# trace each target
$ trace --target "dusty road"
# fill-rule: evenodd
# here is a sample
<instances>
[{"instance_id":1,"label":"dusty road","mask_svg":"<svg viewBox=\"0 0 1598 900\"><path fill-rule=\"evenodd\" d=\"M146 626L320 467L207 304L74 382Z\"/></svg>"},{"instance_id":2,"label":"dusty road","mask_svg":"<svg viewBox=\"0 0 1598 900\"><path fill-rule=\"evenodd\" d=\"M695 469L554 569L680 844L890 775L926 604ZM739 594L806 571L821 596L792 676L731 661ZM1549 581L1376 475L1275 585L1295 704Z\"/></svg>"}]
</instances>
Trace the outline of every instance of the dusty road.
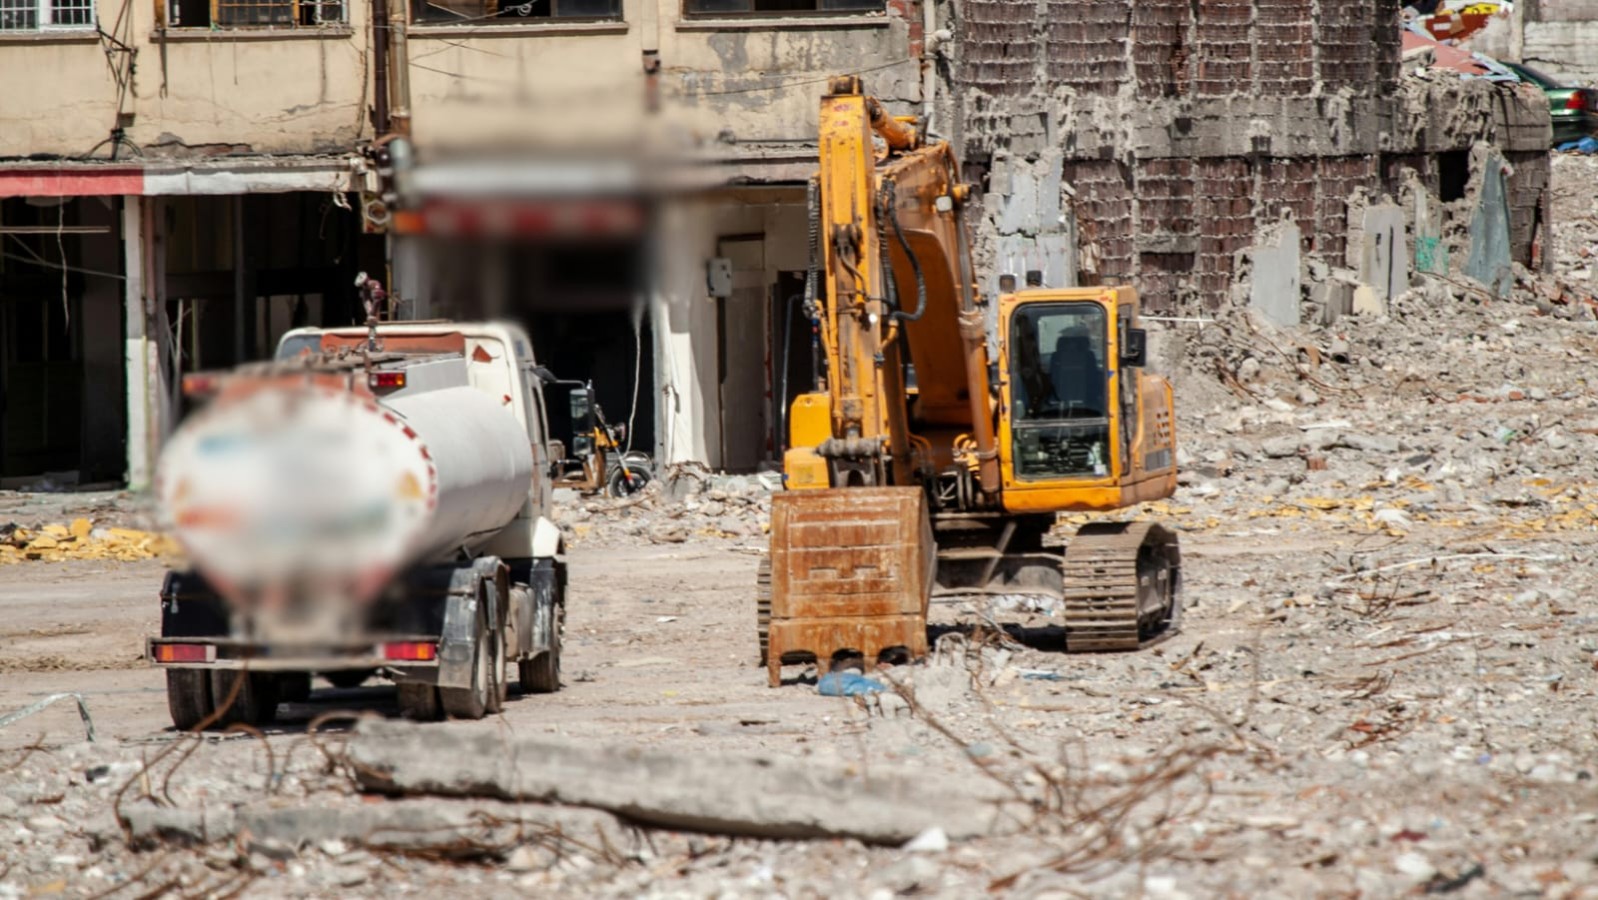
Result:
<instances>
[{"instance_id":1,"label":"dusty road","mask_svg":"<svg viewBox=\"0 0 1598 900\"><path fill-rule=\"evenodd\" d=\"M1555 175L1555 273L1519 273L1514 295L1501 300L1454 278L1421 278L1382 313L1283 330L1231 308L1159 335L1156 357L1176 382L1183 486L1174 499L1135 511L1180 530L1188 608L1180 634L1132 655L1062 655L1047 629L976 635L968 649L904 672L917 715L877 717L801 682L770 690L754 663L752 579L763 544L764 495L755 487L625 505L569 503L559 510L571 562L564 687L557 695L514 698L501 718L438 727L650 747L685 757L749 754L843 764L856 773L909 772L930 795L984 786L1021 800L1032 814L1020 830L916 850L837 840L775 842L639 829L626 847L555 842L518 831L513 842L450 844L466 860L373 847L362 833L284 841L241 832L219 840L203 827L135 837L123 825L129 807L156 808L204 823L236 809L378 810L393 804L359 792L338 748L349 735L307 736L312 718L345 708L392 714L392 689L377 684L288 706L265 744L243 735L194 741L169 731L161 678L138 660L141 639L156 626L159 562L0 565L0 714L62 689L85 695L101 740L86 745L75 711L62 705L0 731L0 895L281 897L540 894L633 897L1149 896L1597 896L1598 874L1598 601L1598 385L1589 374L1598 348L1592 160L1560 157ZM72 501L0 497L0 522L70 519ZM937 606L937 623L981 621L984 610ZM714 796L740 796L743 785L702 785ZM98 502L93 516L118 515L119 503Z\"/></svg>"},{"instance_id":2,"label":"dusty road","mask_svg":"<svg viewBox=\"0 0 1598 900\"><path fill-rule=\"evenodd\" d=\"M1183 535L1189 609L1181 635L1138 655L1064 656L1042 635L1031 647L1011 642L970 656L973 675L927 682L926 720L866 718L852 701L821 697L806 683L770 689L752 659L750 591L760 540L699 537L680 543L616 542L609 536L573 546L564 689L557 695L514 698L499 721L458 727L652 745L694 754L753 751L923 772L930 791L996 776L1024 784L1036 764L1076 764L1082 791L1128 807L1116 839L1078 847L1093 826L1051 812L1033 834L976 841L933 856L829 842L789 845L715 839L628 864L513 872L502 862L462 866L312 846L288 863L245 853L252 896L314 896L322 892L407 893L435 886L504 883L606 894L860 895L918 889L953 897L989 887L1203 895L1223 891L1384 895L1458 883L1467 896L1574 888L1595 876L1588 861L1598 797L1592 789L1594 659L1598 638L1591 605L1591 532L1526 541L1483 538L1480 528L1419 528L1399 539L1361 520L1307 505L1294 514L1216 516L1195 504L1172 513L1193 528ZM136 660L140 638L155 626L159 563L11 566L0 583L5 638L0 647L0 709L15 709L55 690L86 695L101 741L85 747L75 711L63 704L0 733L0 808L11 892L57 885L78 896L133 877L153 854L106 851L113 785L86 779L94 765L147 758L172 741L160 675ZM261 755L245 740L206 743L174 778L176 799L261 799ZM271 741L289 757L312 716L347 707L393 714L391 688L378 683L354 691L323 690L312 703L286 706ZM308 766L300 775L304 795L348 803L351 791ZM222 867L213 853L168 866L202 888ZM1160 794L1132 803L1125 787L1147 777L1171 778ZM1350 566L1396 568L1361 579ZM1078 862L1060 863L1065 848L1078 848ZM26 853L45 837L50 853Z\"/></svg>"}]
</instances>

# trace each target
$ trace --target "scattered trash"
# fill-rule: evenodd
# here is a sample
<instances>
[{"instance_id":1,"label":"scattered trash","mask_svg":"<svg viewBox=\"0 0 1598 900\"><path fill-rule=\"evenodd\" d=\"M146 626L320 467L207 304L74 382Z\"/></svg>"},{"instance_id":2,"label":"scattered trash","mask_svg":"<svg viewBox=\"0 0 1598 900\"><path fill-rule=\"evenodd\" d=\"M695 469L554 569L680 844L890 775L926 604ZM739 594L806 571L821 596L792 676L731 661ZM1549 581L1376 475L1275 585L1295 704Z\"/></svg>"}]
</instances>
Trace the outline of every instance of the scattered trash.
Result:
<instances>
[{"instance_id":1,"label":"scattered trash","mask_svg":"<svg viewBox=\"0 0 1598 900\"><path fill-rule=\"evenodd\" d=\"M826 674L817 681L817 691L824 696L855 696L886 691L886 685L853 671L841 671Z\"/></svg>"},{"instance_id":2,"label":"scattered trash","mask_svg":"<svg viewBox=\"0 0 1598 900\"><path fill-rule=\"evenodd\" d=\"M940 853L946 851L949 846L949 840L947 835L941 827L934 826L927 829L910 841L903 845L902 849L908 852L931 853Z\"/></svg>"},{"instance_id":3,"label":"scattered trash","mask_svg":"<svg viewBox=\"0 0 1598 900\"><path fill-rule=\"evenodd\" d=\"M1560 152L1574 152L1587 155L1598 154L1598 140L1591 136L1584 136L1580 140L1569 142L1559 145L1556 149Z\"/></svg>"},{"instance_id":4,"label":"scattered trash","mask_svg":"<svg viewBox=\"0 0 1598 900\"><path fill-rule=\"evenodd\" d=\"M77 692L65 692L50 695L28 706L0 718L0 728L4 728L22 719L29 717L62 700L71 699L75 701L86 732L86 740L93 743L96 739L95 729L84 697Z\"/></svg>"}]
</instances>

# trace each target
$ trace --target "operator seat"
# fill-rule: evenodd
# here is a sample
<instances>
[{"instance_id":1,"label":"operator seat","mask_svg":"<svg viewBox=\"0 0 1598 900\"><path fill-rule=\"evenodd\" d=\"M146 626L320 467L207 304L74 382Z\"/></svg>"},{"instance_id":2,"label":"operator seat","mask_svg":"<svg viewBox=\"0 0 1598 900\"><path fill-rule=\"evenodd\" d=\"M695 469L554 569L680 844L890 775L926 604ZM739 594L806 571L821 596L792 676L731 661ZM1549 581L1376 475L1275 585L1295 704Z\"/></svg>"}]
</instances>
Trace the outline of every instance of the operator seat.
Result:
<instances>
[{"instance_id":1,"label":"operator seat","mask_svg":"<svg viewBox=\"0 0 1598 900\"><path fill-rule=\"evenodd\" d=\"M1095 357L1090 339L1084 335L1063 334L1058 338L1050 363L1050 378L1055 396L1064 413L1087 417L1106 416L1106 378Z\"/></svg>"}]
</instances>

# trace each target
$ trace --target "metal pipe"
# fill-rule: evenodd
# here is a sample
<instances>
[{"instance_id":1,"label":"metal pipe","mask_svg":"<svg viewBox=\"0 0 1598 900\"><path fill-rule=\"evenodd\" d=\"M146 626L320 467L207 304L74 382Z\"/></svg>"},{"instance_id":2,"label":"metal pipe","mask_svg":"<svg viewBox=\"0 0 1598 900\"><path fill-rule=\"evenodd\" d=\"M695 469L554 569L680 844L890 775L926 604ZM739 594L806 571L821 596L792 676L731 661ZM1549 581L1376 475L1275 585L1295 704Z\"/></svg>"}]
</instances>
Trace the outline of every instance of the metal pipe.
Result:
<instances>
[{"instance_id":1,"label":"metal pipe","mask_svg":"<svg viewBox=\"0 0 1598 900\"><path fill-rule=\"evenodd\" d=\"M922 131L928 135L932 134L935 112L936 73L935 56L938 39L936 35L936 17L934 0L921 0L923 23L923 49L920 63L923 81L922 88Z\"/></svg>"},{"instance_id":2,"label":"metal pipe","mask_svg":"<svg viewBox=\"0 0 1598 900\"><path fill-rule=\"evenodd\" d=\"M388 0L372 0L371 22L373 57L373 128L379 138L388 133L391 126L389 115L388 52L387 38L384 32L384 24L388 18Z\"/></svg>"},{"instance_id":3,"label":"metal pipe","mask_svg":"<svg viewBox=\"0 0 1598 900\"><path fill-rule=\"evenodd\" d=\"M917 143L916 131L912 126L891 116L878 100L869 96L865 101L871 127L893 150L904 150L913 149Z\"/></svg>"},{"instance_id":4,"label":"metal pipe","mask_svg":"<svg viewBox=\"0 0 1598 900\"><path fill-rule=\"evenodd\" d=\"M406 14L402 8L392 12L389 20L393 46L393 95L390 110L392 128L395 133L406 136L410 135L411 111L408 71L408 48Z\"/></svg>"},{"instance_id":5,"label":"metal pipe","mask_svg":"<svg viewBox=\"0 0 1598 900\"><path fill-rule=\"evenodd\" d=\"M956 199L954 210L958 258L957 265L961 296L960 331L964 349L973 438L977 444L978 480L983 493L994 496L1000 489L1000 477L996 439L989 400L987 361L986 330L983 312L976 305L972 290L970 258L962 215L963 203ZM954 171L951 161L951 176Z\"/></svg>"}]
</instances>

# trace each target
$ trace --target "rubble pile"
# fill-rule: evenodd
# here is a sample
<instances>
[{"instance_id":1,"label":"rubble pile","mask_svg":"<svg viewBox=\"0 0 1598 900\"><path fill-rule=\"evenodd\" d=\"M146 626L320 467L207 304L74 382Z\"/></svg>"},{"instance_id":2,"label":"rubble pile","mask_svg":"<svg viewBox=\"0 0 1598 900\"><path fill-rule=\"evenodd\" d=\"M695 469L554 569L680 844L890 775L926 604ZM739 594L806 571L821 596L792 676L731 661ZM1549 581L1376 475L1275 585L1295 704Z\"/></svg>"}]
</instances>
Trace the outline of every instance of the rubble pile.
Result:
<instances>
[{"instance_id":1,"label":"rubble pile","mask_svg":"<svg viewBox=\"0 0 1598 900\"><path fill-rule=\"evenodd\" d=\"M663 479L649 483L639 494L621 500L576 496L558 497L553 516L569 543L596 546L634 543L675 544L698 538L725 539L741 544L760 544L770 529L770 492L781 483L777 473L745 476L718 475L693 466L678 466L668 470Z\"/></svg>"},{"instance_id":2,"label":"rubble pile","mask_svg":"<svg viewBox=\"0 0 1598 900\"><path fill-rule=\"evenodd\" d=\"M58 562L77 559L131 561L162 557L175 557L182 551L175 541L167 535L134 529L113 527L98 527L87 518L76 518L69 524L52 523L30 529L12 524L0 525L0 565L31 561Z\"/></svg>"}]
</instances>

